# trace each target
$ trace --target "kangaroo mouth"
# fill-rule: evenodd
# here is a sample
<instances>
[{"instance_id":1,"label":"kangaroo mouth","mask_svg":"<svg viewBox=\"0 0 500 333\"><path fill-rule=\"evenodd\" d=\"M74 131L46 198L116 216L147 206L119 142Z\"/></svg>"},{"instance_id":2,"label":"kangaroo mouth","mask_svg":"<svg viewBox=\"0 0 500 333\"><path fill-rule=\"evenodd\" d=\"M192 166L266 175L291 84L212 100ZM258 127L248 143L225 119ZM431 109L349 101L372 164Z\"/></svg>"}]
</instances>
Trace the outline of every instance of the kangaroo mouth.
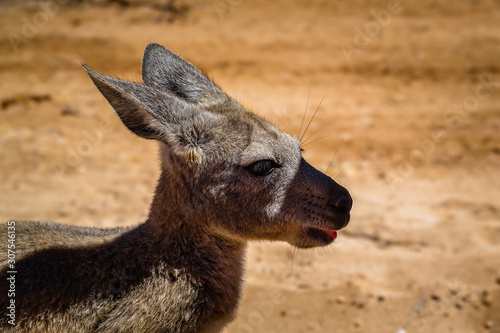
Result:
<instances>
[{"instance_id":1,"label":"kangaroo mouth","mask_svg":"<svg viewBox=\"0 0 500 333\"><path fill-rule=\"evenodd\" d=\"M307 227L307 231L308 235L317 240L325 245L327 245L333 242L337 237L337 230L332 230L324 229L316 227Z\"/></svg>"},{"instance_id":2,"label":"kangaroo mouth","mask_svg":"<svg viewBox=\"0 0 500 333\"><path fill-rule=\"evenodd\" d=\"M350 214L348 213L340 218L336 218L336 223L331 226L331 228L324 228L319 226L308 224L305 229L307 236L316 242L318 246L322 246L331 244L337 237L337 231L345 227L348 223L350 219Z\"/></svg>"}]
</instances>

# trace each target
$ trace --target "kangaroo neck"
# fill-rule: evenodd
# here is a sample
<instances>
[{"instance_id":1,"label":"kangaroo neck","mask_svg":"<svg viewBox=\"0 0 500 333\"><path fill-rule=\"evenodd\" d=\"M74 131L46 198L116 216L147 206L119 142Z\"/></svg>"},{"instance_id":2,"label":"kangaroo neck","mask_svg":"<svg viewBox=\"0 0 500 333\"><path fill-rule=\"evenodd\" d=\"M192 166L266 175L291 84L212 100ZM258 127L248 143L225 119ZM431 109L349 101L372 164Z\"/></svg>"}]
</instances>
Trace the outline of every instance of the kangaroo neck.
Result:
<instances>
[{"instance_id":1,"label":"kangaroo neck","mask_svg":"<svg viewBox=\"0 0 500 333\"><path fill-rule=\"evenodd\" d=\"M244 270L244 256L247 242L242 242L226 237L210 229L210 221L196 209L192 200L193 196L185 182L182 174L169 172L169 168L164 168L161 173L145 228L146 232L142 236L150 239L148 243L160 245L163 260L172 268L183 270L209 289L213 297L221 297L226 292L229 299L239 300L240 287Z\"/></svg>"}]
</instances>

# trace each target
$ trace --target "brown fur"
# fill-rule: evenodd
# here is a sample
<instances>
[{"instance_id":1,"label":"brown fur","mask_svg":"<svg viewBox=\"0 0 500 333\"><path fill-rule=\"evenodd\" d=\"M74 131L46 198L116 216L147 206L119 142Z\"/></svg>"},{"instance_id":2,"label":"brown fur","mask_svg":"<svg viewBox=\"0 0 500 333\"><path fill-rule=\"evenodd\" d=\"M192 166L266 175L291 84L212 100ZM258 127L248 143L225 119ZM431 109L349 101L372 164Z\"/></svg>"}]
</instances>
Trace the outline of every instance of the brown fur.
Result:
<instances>
[{"instance_id":1,"label":"brown fur","mask_svg":"<svg viewBox=\"0 0 500 333\"><path fill-rule=\"evenodd\" d=\"M65 226L51 222L15 222L16 246L15 326L8 324L9 274L7 253L0 253L0 325L2 331L29 332L218 332L234 318L241 292L245 246L249 240L263 239L286 241L297 247L325 246L333 241L331 234L348 223L352 200L347 190L308 164L301 156L299 142L236 103L192 65L158 44L147 46L143 62L143 77L145 85L105 77L86 68L92 80L114 108L126 126L137 135L160 141L162 168L148 220L134 228L100 229ZM8 224L1 224L0 233L3 240L7 239Z\"/></svg>"}]
</instances>

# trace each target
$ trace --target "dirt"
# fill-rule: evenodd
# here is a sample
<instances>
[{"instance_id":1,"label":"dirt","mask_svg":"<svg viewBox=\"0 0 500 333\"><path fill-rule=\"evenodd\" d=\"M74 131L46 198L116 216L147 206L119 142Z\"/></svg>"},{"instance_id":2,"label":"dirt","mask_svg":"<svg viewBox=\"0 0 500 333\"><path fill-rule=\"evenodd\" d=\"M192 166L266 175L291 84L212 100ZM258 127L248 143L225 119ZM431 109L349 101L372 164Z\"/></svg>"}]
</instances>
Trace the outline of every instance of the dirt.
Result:
<instances>
[{"instance_id":1,"label":"dirt","mask_svg":"<svg viewBox=\"0 0 500 333\"><path fill-rule=\"evenodd\" d=\"M500 332L500 1L337 1L233 0L164 2L160 1L71 2L54 0L45 2L3 1L0 7L0 219L53 220L70 224L103 227L134 225L145 219L158 174L157 145L129 133L80 67L80 61L102 73L141 82L140 61L146 44L159 42L203 69L229 94L288 133L303 136L304 158L345 185L354 197L352 221L331 247L303 251L282 243L256 242L249 246L245 290L237 318L224 332Z\"/></svg>"}]
</instances>

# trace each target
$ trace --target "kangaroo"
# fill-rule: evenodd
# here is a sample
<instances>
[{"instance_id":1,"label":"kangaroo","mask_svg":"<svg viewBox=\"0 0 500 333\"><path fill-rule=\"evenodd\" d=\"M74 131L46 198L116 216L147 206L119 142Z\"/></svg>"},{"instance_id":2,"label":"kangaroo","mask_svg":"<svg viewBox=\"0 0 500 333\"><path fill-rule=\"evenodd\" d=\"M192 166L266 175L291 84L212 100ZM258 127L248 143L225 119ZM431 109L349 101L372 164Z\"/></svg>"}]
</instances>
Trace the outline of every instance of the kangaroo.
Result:
<instances>
[{"instance_id":1,"label":"kangaroo","mask_svg":"<svg viewBox=\"0 0 500 333\"><path fill-rule=\"evenodd\" d=\"M161 172L147 220L136 227L108 229L68 226L50 222L30 222L10 221L1 225L1 240L13 251L0 251L0 327L3 332L191 332L206 333L219 332L234 319L240 298L243 281L245 248L249 240L285 241L298 248L325 246L333 242L339 230L349 223L352 200L349 192L329 177L315 169L303 159L299 141L279 130L229 97L215 84L190 63L158 44L150 44L146 48L142 64L143 85L98 74L82 64L96 86L109 102L127 128L140 137L160 141Z\"/></svg>"}]
</instances>

